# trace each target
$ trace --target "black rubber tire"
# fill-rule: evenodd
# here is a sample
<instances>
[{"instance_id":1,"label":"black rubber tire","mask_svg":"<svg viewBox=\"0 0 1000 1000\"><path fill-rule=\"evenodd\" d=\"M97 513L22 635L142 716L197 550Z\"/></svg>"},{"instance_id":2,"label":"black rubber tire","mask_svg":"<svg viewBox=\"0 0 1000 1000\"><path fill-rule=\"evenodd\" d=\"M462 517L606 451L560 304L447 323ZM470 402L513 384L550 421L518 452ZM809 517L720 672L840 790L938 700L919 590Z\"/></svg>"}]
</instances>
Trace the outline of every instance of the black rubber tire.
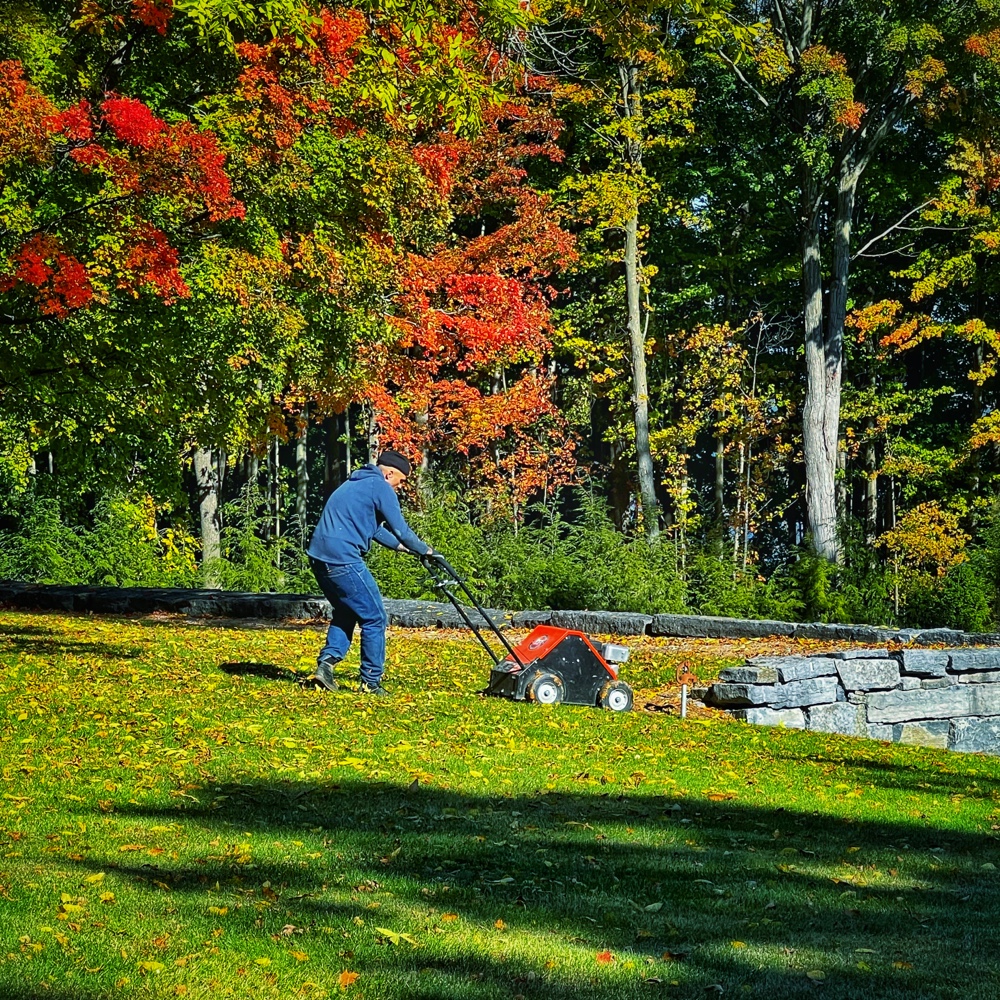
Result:
<instances>
[{"instance_id":1,"label":"black rubber tire","mask_svg":"<svg viewBox=\"0 0 1000 1000\"><path fill-rule=\"evenodd\" d=\"M602 688L598 697L598 706L609 711L620 712L630 711L633 707L633 691L628 684L620 680L610 680Z\"/></svg>"},{"instance_id":2,"label":"black rubber tire","mask_svg":"<svg viewBox=\"0 0 1000 1000\"><path fill-rule=\"evenodd\" d=\"M564 686L561 677L552 673L541 671L531 680L527 690L527 695L530 700L540 704L548 705L561 703L564 698Z\"/></svg>"}]
</instances>

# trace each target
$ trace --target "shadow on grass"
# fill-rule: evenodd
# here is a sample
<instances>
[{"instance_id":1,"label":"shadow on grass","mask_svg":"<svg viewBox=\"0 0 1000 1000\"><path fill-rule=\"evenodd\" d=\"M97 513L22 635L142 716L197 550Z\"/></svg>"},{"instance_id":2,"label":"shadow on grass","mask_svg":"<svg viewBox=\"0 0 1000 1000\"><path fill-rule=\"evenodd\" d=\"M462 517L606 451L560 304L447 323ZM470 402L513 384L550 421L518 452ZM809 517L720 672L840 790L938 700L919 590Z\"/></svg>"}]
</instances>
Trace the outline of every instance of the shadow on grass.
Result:
<instances>
[{"instance_id":1,"label":"shadow on grass","mask_svg":"<svg viewBox=\"0 0 1000 1000\"><path fill-rule=\"evenodd\" d=\"M855 821L728 802L696 802L651 795L547 794L489 797L424 786L407 787L360 781L340 785L235 783L192 789L194 799L155 808L121 805L118 814L160 822L190 821L215 835L215 853L181 862L135 865L117 857L91 857L80 864L193 895L217 883L234 892L275 893L273 922L349 923L377 899L417 912L446 909L489 932L499 918L512 931L574 943L587 954L611 948L619 962L633 960L640 976L681 981L681 996L695 996L714 983L731 992L778 998L814 997L817 987L805 972L827 969L822 995L840 1000L993 997L995 928L1000 918L1000 874L980 868L985 861L1000 867L1000 845L990 836L899 822ZM485 997L511 993L511 984L539 967L470 949L444 964L432 987L405 991L411 997ZM322 836L325 856L306 869L296 855L277 861L255 852L251 869L235 852L245 830L256 845ZM512 992L561 1000L618 995L584 976L570 986L545 976L544 986L517 985ZM392 949L386 960L397 973L417 976L436 961L427 952ZM688 955L683 963L662 961L664 952Z\"/></svg>"},{"instance_id":2,"label":"shadow on grass","mask_svg":"<svg viewBox=\"0 0 1000 1000\"><path fill-rule=\"evenodd\" d=\"M138 657L144 652L141 648L119 644L77 640L58 633L54 630L41 626L16 626L0 623L0 652L11 652L18 654L49 656L64 653L75 655L95 655L110 659L126 660Z\"/></svg>"},{"instance_id":3,"label":"shadow on grass","mask_svg":"<svg viewBox=\"0 0 1000 1000\"><path fill-rule=\"evenodd\" d=\"M821 773L833 781L876 786L887 789L902 789L921 794L932 792L948 795L974 796L988 800L1000 796L1000 779L983 773L977 762L977 756L957 752L935 762L938 767L930 767L926 761L908 763L873 759L862 754L832 750L828 753L807 755L806 759L814 761L822 767ZM803 757L772 750L776 758L799 762Z\"/></svg>"},{"instance_id":4,"label":"shadow on grass","mask_svg":"<svg viewBox=\"0 0 1000 1000\"><path fill-rule=\"evenodd\" d=\"M219 664L220 671L230 675L257 677L273 680L285 681L298 684L304 679L305 675L271 663L247 661L238 661Z\"/></svg>"}]
</instances>

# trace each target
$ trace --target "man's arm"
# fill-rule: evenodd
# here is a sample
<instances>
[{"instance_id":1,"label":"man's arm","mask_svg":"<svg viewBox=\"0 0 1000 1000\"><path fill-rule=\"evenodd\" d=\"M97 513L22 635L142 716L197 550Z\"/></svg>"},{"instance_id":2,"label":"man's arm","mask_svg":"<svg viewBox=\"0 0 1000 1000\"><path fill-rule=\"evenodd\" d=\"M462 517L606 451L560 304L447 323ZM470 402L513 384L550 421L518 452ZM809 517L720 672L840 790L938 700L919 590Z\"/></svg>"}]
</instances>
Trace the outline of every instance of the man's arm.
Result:
<instances>
[{"instance_id":1,"label":"man's arm","mask_svg":"<svg viewBox=\"0 0 1000 1000\"><path fill-rule=\"evenodd\" d=\"M418 555L429 554L432 550L430 546L419 538L410 528L404 519L396 494L388 484L383 481L375 491L376 510L384 523L375 533L374 539L387 547L408 550Z\"/></svg>"}]
</instances>

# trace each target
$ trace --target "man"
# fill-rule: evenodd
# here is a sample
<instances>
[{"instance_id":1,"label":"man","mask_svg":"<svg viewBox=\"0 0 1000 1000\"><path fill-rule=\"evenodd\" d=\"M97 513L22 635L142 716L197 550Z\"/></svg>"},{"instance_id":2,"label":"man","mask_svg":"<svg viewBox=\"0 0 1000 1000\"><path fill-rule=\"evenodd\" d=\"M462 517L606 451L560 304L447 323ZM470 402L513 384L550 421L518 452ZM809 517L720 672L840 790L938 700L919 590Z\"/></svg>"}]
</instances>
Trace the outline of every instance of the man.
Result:
<instances>
[{"instance_id":1,"label":"man","mask_svg":"<svg viewBox=\"0 0 1000 1000\"><path fill-rule=\"evenodd\" d=\"M307 551L318 584L332 606L332 618L325 644L318 657L316 673L309 681L331 691L339 687L333 676L333 667L344 658L352 642L355 625L360 624L361 642L360 692L380 697L388 694L381 684L385 659L385 632L388 620L377 584L363 561L373 539L388 548L421 556L431 555L434 551L410 529L402 514L396 493L411 472L410 462L396 451L387 450L378 457L377 462L356 470L328 499Z\"/></svg>"}]
</instances>

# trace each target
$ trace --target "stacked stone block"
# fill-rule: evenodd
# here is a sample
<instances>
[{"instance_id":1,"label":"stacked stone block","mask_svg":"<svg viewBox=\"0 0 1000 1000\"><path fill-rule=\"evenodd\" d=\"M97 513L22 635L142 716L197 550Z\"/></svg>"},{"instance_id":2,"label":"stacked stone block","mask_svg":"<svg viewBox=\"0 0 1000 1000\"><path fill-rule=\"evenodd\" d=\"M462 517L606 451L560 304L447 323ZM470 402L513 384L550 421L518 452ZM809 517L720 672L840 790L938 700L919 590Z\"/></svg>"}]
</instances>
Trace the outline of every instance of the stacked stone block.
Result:
<instances>
[{"instance_id":1,"label":"stacked stone block","mask_svg":"<svg viewBox=\"0 0 1000 1000\"><path fill-rule=\"evenodd\" d=\"M805 656L753 657L742 666L721 671L719 682L707 689L705 703L728 710L735 717L754 724L775 725L964 751L1000 754L1000 649L963 648L946 650L874 648Z\"/></svg>"}]
</instances>

